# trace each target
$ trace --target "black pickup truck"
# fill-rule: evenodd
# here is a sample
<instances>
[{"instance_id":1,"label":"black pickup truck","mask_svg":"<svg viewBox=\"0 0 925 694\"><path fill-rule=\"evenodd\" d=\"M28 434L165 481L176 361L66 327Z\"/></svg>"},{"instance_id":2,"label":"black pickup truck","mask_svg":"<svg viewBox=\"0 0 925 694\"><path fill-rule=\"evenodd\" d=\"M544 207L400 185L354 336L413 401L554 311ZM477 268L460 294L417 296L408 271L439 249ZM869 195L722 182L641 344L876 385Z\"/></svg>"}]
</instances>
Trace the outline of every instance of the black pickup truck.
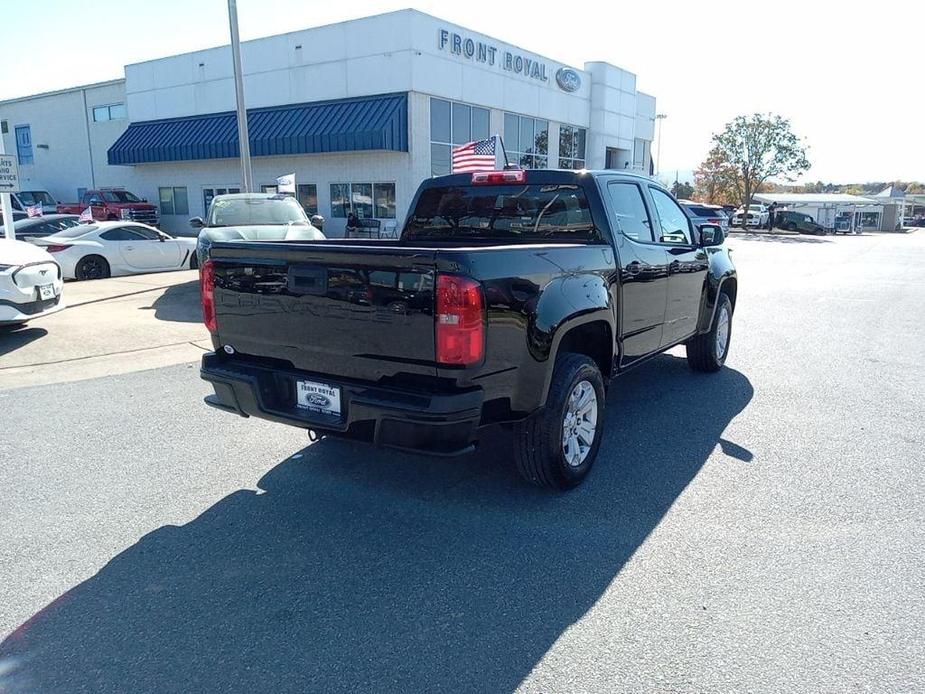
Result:
<instances>
[{"instance_id":1,"label":"black pickup truck","mask_svg":"<svg viewBox=\"0 0 925 694\"><path fill-rule=\"evenodd\" d=\"M222 410L306 428L313 435L337 435L416 452L448 456L472 451L484 426L502 424L514 429L517 467L529 482L555 488L573 487L589 473L602 439L606 387L615 376L668 348L685 343L690 366L697 371L718 371L726 359L737 292L737 276L718 225L695 226L667 190L647 178L609 171L511 170L435 177L420 185L399 241L218 241L211 246L201 269L202 306L215 351L203 356L201 375L215 387L207 403Z\"/></svg>"}]
</instances>

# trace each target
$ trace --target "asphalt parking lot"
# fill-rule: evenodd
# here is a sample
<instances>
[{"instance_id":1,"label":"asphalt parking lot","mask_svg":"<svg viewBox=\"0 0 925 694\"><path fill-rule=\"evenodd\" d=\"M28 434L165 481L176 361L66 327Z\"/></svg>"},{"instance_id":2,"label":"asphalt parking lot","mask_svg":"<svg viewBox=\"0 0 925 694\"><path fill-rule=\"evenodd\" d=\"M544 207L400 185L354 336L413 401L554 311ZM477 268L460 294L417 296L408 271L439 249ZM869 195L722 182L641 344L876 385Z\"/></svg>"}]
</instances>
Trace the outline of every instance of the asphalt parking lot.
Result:
<instances>
[{"instance_id":1,"label":"asphalt parking lot","mask_svg":"<svg viewBox=\"0 0 925 694\"><path fill-rule=\"evenodd\" d=\"M125 293L70 309L22 331L0 335L0 474L0 692L294 691L757 692L925 691L925 526L921 501L925 492L925 232L832 237L738 234L729 241L741 277L728 366L717 375L693 374L677 349L617 380L608 397L607 430L597 467L582 487L562 496L525 487L512 469L509 440L493 433L478 452L460 460L433 460L326 439L310 446L304 432L209 410L194 360L204 347L193 272L146 277L165 286L129 296L127 291L69 284L65 292Z\"/></svg>"}]
</instances>

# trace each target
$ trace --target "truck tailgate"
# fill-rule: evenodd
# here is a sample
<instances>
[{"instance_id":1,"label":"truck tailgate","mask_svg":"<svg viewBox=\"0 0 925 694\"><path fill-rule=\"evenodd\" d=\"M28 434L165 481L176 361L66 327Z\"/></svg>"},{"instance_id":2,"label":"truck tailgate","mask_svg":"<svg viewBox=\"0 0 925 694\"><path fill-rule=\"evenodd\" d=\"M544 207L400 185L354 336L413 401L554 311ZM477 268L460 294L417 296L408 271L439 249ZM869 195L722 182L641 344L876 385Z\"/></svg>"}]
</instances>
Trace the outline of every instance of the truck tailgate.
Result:
<instances>
[{"instance_id":1,"label":"truck tailgate","mask_svg":"<svg viewBox=\"0 0 925 694\"><path fill-rule=\"evenodd\" d=\"M434 301L435 253L432 249L304 243L217 242L209 250L214 267L217 337L223 348L230 345L237 354L277 359L289 363L296 369L346 378L373 381L400 373L434 375Z\"/></svg>"}]
</instances>

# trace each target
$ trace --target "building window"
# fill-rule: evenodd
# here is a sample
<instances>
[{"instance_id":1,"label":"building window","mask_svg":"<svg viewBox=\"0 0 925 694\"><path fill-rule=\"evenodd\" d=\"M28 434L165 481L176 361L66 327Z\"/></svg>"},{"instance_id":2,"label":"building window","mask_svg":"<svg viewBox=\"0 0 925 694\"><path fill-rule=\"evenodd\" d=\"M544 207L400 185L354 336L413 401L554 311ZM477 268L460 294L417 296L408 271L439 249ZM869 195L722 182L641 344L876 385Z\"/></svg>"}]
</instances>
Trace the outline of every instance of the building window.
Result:
<instances>
[{"instance_id":1,"label":"building window","mask_svg":"<svg viewBox=\"0 0 925 694\"><path fill-rule=\"evenodd\" d=\"M395 184L391 183L374 183L375 216L378 218L393 219L396 217L396 207Z\"/></svg>"},{"instance_id":2,"label":"building window","mask_svg":"<svg viewBox=\"0 0 925 694\"><path fill-rule=\"evenodd\" d=\"M102 122L112 120L121 120L126 118L126 111L124 103L113 104L93 107L93 118L94 122Z\"/></svg>"},{"instance_id":3,"label":"building window","mask_svg":"<svg viewBox=\"0 0 925 694\"><path fill-rule=\"evenodd\" d=\"M559 146L559 162L558 167L562 169L585 169L586 149L586 130L575 126L560 125Z\"/></svg>"},{"instance_id":4,"label":"building window","mask_svg":"<svg viewBox=\"0 0 925 694\"><path fill-rule=\"evenodd\" d=\"M33 158L31 130L29 125L15 126L15 134L18 162L21 165L33 164Z\"/></svg>"},{"instance_id":5,"label":"building window","mask_svg":"<svg viewBox=\"0 0 925 694\"><path fill-rule=\"evenodd\" d=\"M8 120L0 120L0 134L7 134L9 130Z\"/></svg>"},{"instance_id":6,"label":"building window","mask_svg":"<svg viewBox=\"0 0 925 694\"><path fill-rule=\"evenodd\" d=\"M330 185L331 197L331 216L335 218L346 218L351 211L359 218L395 218L395 182L384 182L382 183L338 183Z\"/></svg>"},{"instance_id":7,"label":"building window","mask_svg":"<svg viewBox=\"0 0 925 694\"><path fill-rule=\"evenodd\" d=\"M260 190L262 193L277 194L278 192L278 186L275 184L265 184L260 186Z\"/></svg>"},{"instance_id":8,"label":"building window","mask_svg":"<svg viewBox=\"0 0 925 694\"><path fill-rule=\"evenodd\" d=\"M308 217L318 214L317 193L317 188L315 184L297 184L297 198L303 209Z\"/></svg>"},{"instance_id":9,"label":"building window","mask_svg":"<svg viewBox=\"0 0 925 694\"><path fill-rule=\"evenodd\" d=\"M187 190L186 187L159 187L159 193L160 215L188 215L189 211Z\"/></svg>"},{"instance_id":10,"label":"building window","mask_svg":"<svg viewBox=\"0 0 925 694\"><path fill-rule=\"evenodd\" d=\"M519 165L523 168L546 169L548 160L548 121L512 114L504 113L504 143L509 161Z\"/></svg>"},{"instance_id":11,"label":"building window","mask_svg":"<svg viewBox=\"0 0 925 694\"><path fill-rule=\"evenodd\" d=\"M335 218L346 218L348 214L350 206L350 184L330 184L331 210L331 216Z\"/></svg>"},{"instance_id":12,"label":"building window","mask_svg":"<svg viewBox=\"0 0 925 694\"><path fill-rule=\"evenodd\" d=\"M453 147L489 137L489 110L461 103L431 98L431 169L434 176L451 173L451 151Z\"/></svg>"}]
</instances>

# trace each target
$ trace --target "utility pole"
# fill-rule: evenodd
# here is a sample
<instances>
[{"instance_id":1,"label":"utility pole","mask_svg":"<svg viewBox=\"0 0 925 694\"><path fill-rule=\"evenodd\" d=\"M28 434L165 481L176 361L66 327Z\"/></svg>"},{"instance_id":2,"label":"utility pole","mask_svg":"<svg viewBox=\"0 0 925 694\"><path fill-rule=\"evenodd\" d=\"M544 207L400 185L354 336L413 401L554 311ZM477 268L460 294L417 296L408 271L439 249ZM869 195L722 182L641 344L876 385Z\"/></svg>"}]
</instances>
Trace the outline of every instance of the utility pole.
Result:
<instances>
[{"instance_id":1,"label":"utility pole","mask_svg":"<svg viewBox=\"0 0 925 694\"><path fill-rule=\"evenodd\" d=\"M244 94L239 35L236 4L236 0L228 0L228 7L235 86L237 122L242 181L242 191L246 193L253 192L253 184L249 144L248 127Z\"/></svg>"},{"instance_id":2,"label":"utility pole","mask_svg":"<svg viewBox=\"0 0 925 694\"><path fill-rule=\"evenodd\" d=\"M661 121L668 117L666 114L656 114L655 119L657 123L658 127L657 137L658 141L657 149L655 173L656 177L658 176L660 170L659 166L660 160L660 153L662 138L662 128Z\"/></svg>"}]
</instances>

